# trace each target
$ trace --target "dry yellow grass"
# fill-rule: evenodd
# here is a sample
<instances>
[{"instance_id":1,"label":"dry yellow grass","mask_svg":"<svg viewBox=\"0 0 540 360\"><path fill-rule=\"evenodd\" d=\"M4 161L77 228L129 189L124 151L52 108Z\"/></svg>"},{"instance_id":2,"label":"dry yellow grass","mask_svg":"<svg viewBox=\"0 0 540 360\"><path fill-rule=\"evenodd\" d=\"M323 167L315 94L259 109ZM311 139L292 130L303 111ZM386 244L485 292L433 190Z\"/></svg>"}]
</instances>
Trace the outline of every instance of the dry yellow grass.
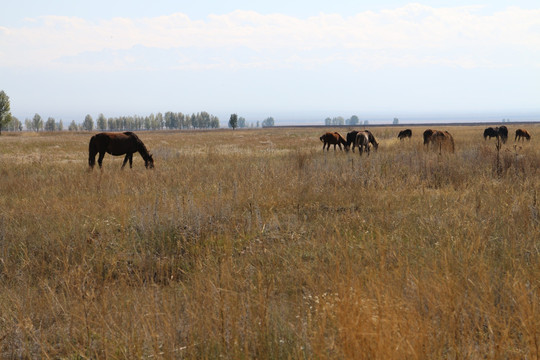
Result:
<instances>
[{"instance_id":1,"label":"dry yellow grass","mask_svg":"<svg viewBox=\"0 0 540 360\"><path fill-rule=\"evenodd\" d=\"M495 142L483 140L480 127L447 127L456 140L456 154L425 152L421 144L421 128L413 128L413 139L400 142L395 138L398 128L373 128L380 150L370 156L321 150L321 128L194 132L144 132L138 134L155 156L156 169L148 172L137 154L132 169L119 170L123 158L106 155L103 170L87 171L89 133L1 135L0 144L0 358L288 358L450 359L467 358L539 359L540 353L540 222L537 196L540 189L540 128L529 125L532 141L514 146L513 138L502 148L500 168L497 172Z\"/></svg>"}]
</instances>

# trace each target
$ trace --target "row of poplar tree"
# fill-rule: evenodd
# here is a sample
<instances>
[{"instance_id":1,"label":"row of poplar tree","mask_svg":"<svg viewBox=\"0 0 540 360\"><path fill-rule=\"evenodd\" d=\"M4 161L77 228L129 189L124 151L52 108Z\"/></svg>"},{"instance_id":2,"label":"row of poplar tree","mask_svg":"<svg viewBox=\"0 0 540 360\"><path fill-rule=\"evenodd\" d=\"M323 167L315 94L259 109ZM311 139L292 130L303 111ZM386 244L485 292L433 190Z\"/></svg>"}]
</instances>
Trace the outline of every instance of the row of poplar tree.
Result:
<instances>
[{"instance_id":1,"label":"row of poplar tree","mask_svg":"<svg viewBox=\"0 0 540 360\"><path fill-rule=\"evenodd\" d=\"M111 131L181 129L211 129L220 127L219 118L206 112L202 112L190 115L186 115L179 113L168 112L164 114L160 113L147 116L127 116L107 118L101 113L95 121L91 115L87 115L82 123L78 125L74 120L66 127L70 131L112 130ZM15 117L11 117L11 121L3 128L8 131L21 131L25 128L31 131L61 131L66 130L65 126L62 120L58 121L51 117L44 121L40 114L35 114L32 119L25 119L24 124ZM240 117L236 126L240 128L249 127L244 118ZM274 122L273 118L267 118L262 122L262 126L274 126ZM256 122L256 128L260 126L260 122ZM255 124L251 124L252 128Z\"/></svg>"},{"instance_id":2,"label":"row of poplar tree","mask_svg":"<svg viewBox=\"0 0 540 360\"><path fill-rule=\"evenodd\" d=\"M208 129L220 127L219 118L204 111L199 113L187 114L171 112L152 114L148 116L127 116L107 118L101 113L95 121L89 113L81 124L77 124L74 120L68 126L69 131L85 130L89 131L94 130L99 130L103 131L108 130L114 131L137 130L185 129ZM23 131L23 123L18 119L11 115L9 98L3 90L0 93L0 134L3 129L10 131ZM57 122L54 118L50 117L45 121L37 112L32 119L25 119L24 126L26 130L37 131L60 131L64 130L64 125L62 120ZM232 114L229 123L229 127L247 127L245 118ZM261 122L263 126L274 126L274 119L270 117ZM251 123L251 128L255 125ZM259 121L256 126L259 127Z\"/></svg>"},{"instance_id":3,"label":"row of poplar tree","mask_svg":"<svg viewBox=\"0 0 540 360\"><path fill-rule=\"evenodd\" d=\"M72 131L83 130L112 130L116 131L137 130L183 129L202 129L219 128L220 124L218 118L206 112L202 112L190 115L181 113L167 112L165 114L159 113L146 116L131 116L111 117L107 118L101 113L95 121L90 114L87 115L82 123L77 125L74 120L68 125L68 130ZM33 118L25 120L25 126L27 130L40 131L40 130L51 131L59 131L64 130L64 125L61 120L57 123L54 118L49 118L44 122L39 114L35 114ZM22 129L22 124L18 123L12 121L11 127L17 130Z\"/></svg>"}]
</instances>

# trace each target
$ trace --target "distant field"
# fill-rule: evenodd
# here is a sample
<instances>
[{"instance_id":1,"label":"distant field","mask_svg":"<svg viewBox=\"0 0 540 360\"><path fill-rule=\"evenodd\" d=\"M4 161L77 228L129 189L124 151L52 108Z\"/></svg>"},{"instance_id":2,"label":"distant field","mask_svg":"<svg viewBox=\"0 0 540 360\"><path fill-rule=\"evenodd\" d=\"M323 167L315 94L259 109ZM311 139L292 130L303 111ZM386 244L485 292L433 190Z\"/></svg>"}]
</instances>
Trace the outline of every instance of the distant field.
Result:
<instances>
[{"instance_id":1,"label":"distant field","mask_svg":"<svg viewBox=\"0 0 540 360\"><path fill-rule=\"evenodd\" d=\"M495 140L483 141L483 127L443 127L455 136L456 154L424 150L420 128L413 128L413 139L400 142L395 136L403 127L372 128L380 144L379 151L368 156L336 151L323 152L319 138L325 128L291 128L137 133L154 155L156 169L147 171L139 154L134 155L133 169L120 170L123 157L105 156L102 170L87 171L89 133L3 133L0 137L0 358L217 358L298 359L302 358L427 359L536 359L540 358L540 125L528 125L531 142L514 143L515 126L509 125L510 138L497 155Z\"/></svg>"}]
</instances>

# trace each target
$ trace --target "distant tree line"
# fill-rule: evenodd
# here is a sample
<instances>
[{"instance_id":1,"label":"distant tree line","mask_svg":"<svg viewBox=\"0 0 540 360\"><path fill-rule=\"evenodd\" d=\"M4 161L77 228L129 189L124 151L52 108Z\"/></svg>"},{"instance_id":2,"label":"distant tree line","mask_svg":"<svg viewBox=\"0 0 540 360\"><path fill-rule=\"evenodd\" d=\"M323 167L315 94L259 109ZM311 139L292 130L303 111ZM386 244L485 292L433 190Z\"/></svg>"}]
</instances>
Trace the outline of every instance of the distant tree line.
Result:
<instances>
[{"instance_id":1,"label":"distant tree line","mask_svg":"<svg viewBox=\"0 0 540 360\"><path fill-rule=\"evenodd\" d=\"M72 120L68 127L68 131L75 131L84 130L89 131L96 130L105 131L148 130L177 129L208 129L220 127L219 118L204 111L199 113L187 114L171 112L152 114L148 116L126 116L106 118L103 114L99 114L95 122L91 115L86 115L84 121L79 124ZM10 131L23 131L23 123L18 119L11 115L9 98L4 91L0 91L0 136L3 129ZM24 126L28 131L60 131L64 130L64 125L62 120L57 122L53 117L49 117L45 122L37 112L32 119L25 119ZM232 114L228 126L234 128L244 128L248 126L245 118ZM262 127L274 126L274 120L271 116L262 121ZM261 127L258 120L255 127ZM254 122L249 125L254 128Z\"/></svg>"},{"instance_id":2,"label":"distant tree line","mask_svg":"<svg viewBox=\"0 0 540 360\"><path fill-rule=\"evenodd\" d=\"M89 131L93 130L108 131L162 130L165 129L207 129L220 127L219 118L206 112L195 113L190 115L181 113L167 112L165 114L159 113L146 116L131 116L111 117L107 118L102 114L99 115L95 122L91 115L86 115L84 121L79 124L72 120L67 129L70 131ZM64 130L64 125L62 120L57 122L54 118L50 117L45 121L37 112L32 119L25 119L24 126L26 130L35 131L60 131ZM11 116L10 121L6 123L4 128L9 131L23 131L23 124L15 117Z\"/></svg>"},{"instance_id":3,"label":"distant tree line","mask_svg":"<svg viewBox=\"0 0 540 360\"><path fill-rule=\"evenodd\" d=\"M346 119L341 116L336 117L332 118L328 117L325 120L325 124L326 126L347 125L355 126L357 125L361 125L362 123L358 117L357 115L352 115L350 118ZM368 124L368 120L364 120L363 122L364 126Z\"/></svg>"},{"instance_id":4,"label":"distant tree line","mask_svg":"<svg viewBox=\"0 0 540 360\"><path fill-rule=\"evenodd\" d=\"M108 130L115 131L138 130L186 129L207 129L220 127L219 118L203 111L195 114L187 114L171 112L152 114L148 116L127 116L106 118L103 114L99 114L94 126L94 121L90 115L87 115L81 126L80 130Z\"/></svg>"},{"instance_id":5,"label":"distant tree line","mask_svg":"<svg viewBox=\"0 0 540 360\"><path fill-rule=\"evenodd\" d=\"M259 128L261 126L261 122L257 121L255 122L257 123L247 123L245 118L237 115L238 114L231 114L228 124L228 127L233 129L238 128L246 128L251 127L251 128L255 127ZM262 121L262 125L263 127L274 126L274 120L271 116Z\"/></svg>"},{"instance_id":6,"label":"distant tree line","mask_svg":"<svg viewBox=\"0 0 540 360\"><path fill-rule=\"evenodd\" d=\"M56 121L53 117L49 117L45 122L37 112L32 119L25 119L24 124L15 117L10 115L10 121L3 124L2 130L13 131L21 131L25 129L29 131L61 131L65 130L74 131L90 131L94 130L105 131L126 131L149 130L180 129L201 129L220 128L219 118L206 112L187 115L180 113L167 112L166 114L159 113L146 116L126 116L106 118L103 114L99 114L95 122L91 115L86 115L83 123L77 123L73 119L66 129L62 120ZM258 127L269 127L274 126L274 117L268 117L261 122L247 123L245 117L238 117L234 126L239 128ZM227 126L232 127L230 122Z\"/></svg>"}]
</instances>

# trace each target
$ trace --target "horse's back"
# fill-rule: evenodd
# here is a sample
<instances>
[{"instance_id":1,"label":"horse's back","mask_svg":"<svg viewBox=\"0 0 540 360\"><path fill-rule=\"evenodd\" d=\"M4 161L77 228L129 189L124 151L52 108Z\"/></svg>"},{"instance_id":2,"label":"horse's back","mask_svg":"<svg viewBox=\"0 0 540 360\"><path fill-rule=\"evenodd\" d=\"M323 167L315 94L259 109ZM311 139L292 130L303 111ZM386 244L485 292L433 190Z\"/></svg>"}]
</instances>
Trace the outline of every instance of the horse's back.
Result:
<instances>
[{"instance_id":1,"label":"horse's back","mask_svg":"<svg viewBox=\"0 0 540 360\"><path fill-rule=\"evenodd\" d=\"M339 133L335 132L327 132L321 137L325 143L326 142L333 144L337 144L338 143L341 136Z\"/></svg>"},{"instance_id":2,"label":"horse's back","mask_svg":"<svg viewBox=\"0 0 540 360\"><path fill-rule=\"evenodd\" d=\"M139 140L137 136L134 133L130 132L114 133L116 132L103 132L95 135L92 137L94 138L99 152L106 152L112 155L122 155L128 153L132 153L137 151L137 144Z\"/></svg>"}]
</instances>

